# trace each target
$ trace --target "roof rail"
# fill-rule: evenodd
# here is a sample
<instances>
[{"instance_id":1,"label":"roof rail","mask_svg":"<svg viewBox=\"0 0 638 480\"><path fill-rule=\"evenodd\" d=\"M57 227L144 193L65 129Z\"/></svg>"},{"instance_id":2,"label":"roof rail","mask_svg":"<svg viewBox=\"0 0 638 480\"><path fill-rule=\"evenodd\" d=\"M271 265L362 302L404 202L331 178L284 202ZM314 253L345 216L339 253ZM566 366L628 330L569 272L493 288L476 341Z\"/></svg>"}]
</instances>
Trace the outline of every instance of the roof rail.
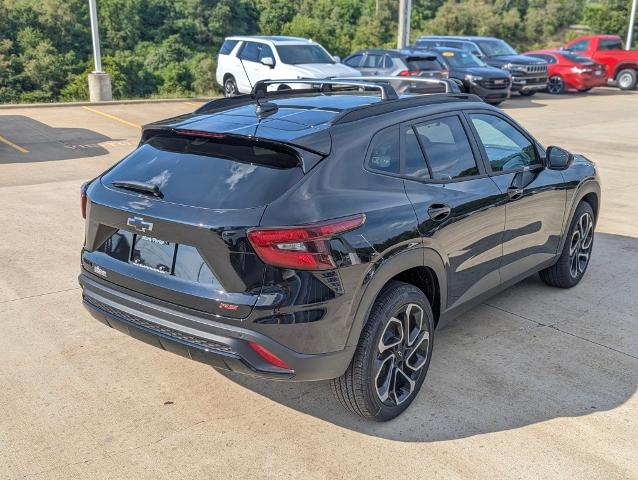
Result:
<instances>
[{"instance_id":1,"label":"roof rail","mask_svg":"<svg viewBox=\"0 0 638 480\"><path fill-rule=\"evenodd\" d=\"M382 100L397 100L398 96L394 88L386 80L373 77L353 77L351 78L337 78L323 79L309 78L293 79L263 80L256 82L251 91L251 97L257 100L261 98L265 98L267 94L267 85L282 84L288 85L293 84L301 84L318 85L317 90L321 92L332 91L332 86L350 86L364 88L369 88L379 90ZM399 77L391 77L396 80Z\"/></svg>"},{"instance_id":2,"label":"roof rail","mask_svg":"<svg viewBox=\"0 0 638 480\"><path fill-rule=\"evenodd\" d=\"M383 82L400 81L407 82L426 83L436 85L441 85L445 87L445 93L462 93L460 87L459 83L452 79L440 79L412 77L386 76L364 76L360 77L337 77L334 79L349 80L359 79L363 81L373 81L378 80Z\"/></svg>"}]
</instances>

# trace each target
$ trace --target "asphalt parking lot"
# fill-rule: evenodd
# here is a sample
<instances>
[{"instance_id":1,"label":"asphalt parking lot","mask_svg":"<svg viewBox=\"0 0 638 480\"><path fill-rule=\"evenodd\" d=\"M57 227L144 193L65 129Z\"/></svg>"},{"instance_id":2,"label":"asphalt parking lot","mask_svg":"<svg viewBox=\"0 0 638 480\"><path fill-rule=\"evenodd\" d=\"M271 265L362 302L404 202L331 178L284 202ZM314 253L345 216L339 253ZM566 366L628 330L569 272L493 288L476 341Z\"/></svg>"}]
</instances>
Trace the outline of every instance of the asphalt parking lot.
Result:
<instances>
[{"instance_id":1,"label":"asphalt parking lot","mask_svg":"<svg viewBox=\"0 0 638 480\"><path fill-rule=\"evenodd\" d=\"M95 322L83 308L77 278L84 229L79 207L79 186L131 151L138 142L140 124L194 110L198 102L0 109L0 437L0 478L66 479L75 478L359 478L534 479L563 478L638 479L638 133L638 93L599 88L587 95L515 97L502 106L542 141L582 153L598 162L603 184L603 199L592 261L582 284L569 291L551 289L534 276L497 296L438 332L432 363L423 389L409 410L393 422L373 425L348 414L333 400L328 383L297 384L275 383L224 373L144 344Z\"/></svg>"}]
</instances>

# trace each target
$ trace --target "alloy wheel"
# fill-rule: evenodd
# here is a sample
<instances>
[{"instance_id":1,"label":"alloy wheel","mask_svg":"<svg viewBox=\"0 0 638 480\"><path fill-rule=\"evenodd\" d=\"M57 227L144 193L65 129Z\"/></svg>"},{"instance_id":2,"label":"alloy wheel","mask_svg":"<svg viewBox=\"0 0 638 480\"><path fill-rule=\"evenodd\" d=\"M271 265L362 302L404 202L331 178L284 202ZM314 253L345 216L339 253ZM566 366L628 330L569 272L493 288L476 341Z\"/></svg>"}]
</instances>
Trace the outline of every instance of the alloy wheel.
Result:
<instances>
[{"instance_id":1,"label":"alloy wheel","mask_svg":"<svg viewBox=\"0 0 638 480\"><path fill-rule=\"evenodd\" d=\"M584 273L588 264L592 248L594 231L593 226L593 219L589 213L583 213L579 218L576 224L570 240L569 257L570 273L573 278L576 278Z\"/></svg>"},{"instance_id":2,"label":"alloy wheel","mask_svg":"<svg viewBox=\"0 0 638 480\"><path fill-rule=\"evenodd\" d=\"M618 85L622 88L628 89L631 84L633 79L631 75L627 73L625 74L621 74L619 78L618 79Z\"/></svg>"},{"instance_id":3,"label":"alloy wheel","mask_svg":"<svg viewBox=\"0 0 638 480\"><path fill-rule=\"evenodd\" d=\"M548 81L547 88L548 92L552 94L561 94L564 88L564 84L563 79L557 76L551 76Z\"/></svg>"},{"instance_id":4,"label":"alloy wheel","mask_svg":"<svg viewBox=\"0 0 638 480\"><path fill-rule=\"evenodd\" d=\"M374 385L378 397L385 405L398 406L410 398L415 390L418 379L427 361L430 345L430 333L423 309L415 303L410 303L401 308L386 324L378 343L374 367Z\"/></svg>"},{"instance_id":5,"label":"alloy wheel","mask_svg":"<svg viewBox=\"0 0 638 480\"><path fill-rule=\"evenodd\" d=\"M237 89L233 80L227 80L224 85L224 92L226 97L232 97L237 95Z\"/></svg>"}]
</instances>

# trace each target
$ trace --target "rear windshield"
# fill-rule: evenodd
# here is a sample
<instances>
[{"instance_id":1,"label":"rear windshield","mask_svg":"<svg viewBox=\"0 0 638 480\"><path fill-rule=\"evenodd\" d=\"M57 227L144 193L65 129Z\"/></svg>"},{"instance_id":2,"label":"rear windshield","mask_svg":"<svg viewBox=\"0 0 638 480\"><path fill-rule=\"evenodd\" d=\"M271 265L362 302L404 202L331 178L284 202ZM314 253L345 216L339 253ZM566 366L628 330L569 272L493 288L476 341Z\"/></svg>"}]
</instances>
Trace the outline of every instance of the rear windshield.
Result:
<instances>
[{"instance_id":1,"label":"rear windshield","mask_svg":"<svg viewBox=\"0 0 638 480\"><path fill-rule=\"evenodd\" d=\"M439 71L445 69L442 65L438 60L434 59L423 59L415 58L408 57L406 62L410 71Z\"/></svg>"},{"instance_id":2,"label":"rear windshield","mask_svg":"<svg viewBox=\"0 0 638 480\"><path fill-rule=\"evenodd\" d=\"M561 52L561 55L566 59L573 62L581 64L589 64L594 63L592 59L588 57L575 54L571 53Z\"/></svg>"},{"instance_id":3,"label":"rear windshield","mask_svg":"<svg viewBox=\"0 0 638 480\"><path fill-rule=\"evenodd\" d=\"M121 189L112 186L112 182L141 182L158 186L164 201L198 207L221 209L249 208L268 204L293 186L303 175L298 158L291 152L254 142L234 140L167 135L162 134L151 138L102 177L102 183L110 188Z\"/></svg>"}]
</instances>

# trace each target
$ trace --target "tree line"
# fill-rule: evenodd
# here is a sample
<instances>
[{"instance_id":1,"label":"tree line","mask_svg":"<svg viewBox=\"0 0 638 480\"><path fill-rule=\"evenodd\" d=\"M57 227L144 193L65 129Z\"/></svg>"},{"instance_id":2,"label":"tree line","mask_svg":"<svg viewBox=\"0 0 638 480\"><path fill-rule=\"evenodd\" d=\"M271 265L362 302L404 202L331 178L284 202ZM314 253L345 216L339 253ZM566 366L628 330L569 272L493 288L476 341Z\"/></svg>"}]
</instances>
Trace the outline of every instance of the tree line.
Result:
<instances>
[{"instance_id":1,"label":"tree line","mask_svg":"<svg viewBox=\"0 0 638 480\"><path fill-rule=\"evenodd\" d=\"M281 34L308 37L323 44L332 54L344 56L355 50L370 47L392 47L396 45L398 0L180 0L97 0L104 70L111 74L114 98L189 96L216 94L218 87L215 82L216 54L225 36L237 34ZM0 103L85 100L89 97L86 76L93 68L88 2L84 0L0 0ZM596 33L626 34L630 1L623 0L413 0L411 24L412 39L421 34L471 34L496 36L506 39L515 47L523 49L560 44L575 33L570 25L583 24Z\"/></svg>"}]
</instances>

